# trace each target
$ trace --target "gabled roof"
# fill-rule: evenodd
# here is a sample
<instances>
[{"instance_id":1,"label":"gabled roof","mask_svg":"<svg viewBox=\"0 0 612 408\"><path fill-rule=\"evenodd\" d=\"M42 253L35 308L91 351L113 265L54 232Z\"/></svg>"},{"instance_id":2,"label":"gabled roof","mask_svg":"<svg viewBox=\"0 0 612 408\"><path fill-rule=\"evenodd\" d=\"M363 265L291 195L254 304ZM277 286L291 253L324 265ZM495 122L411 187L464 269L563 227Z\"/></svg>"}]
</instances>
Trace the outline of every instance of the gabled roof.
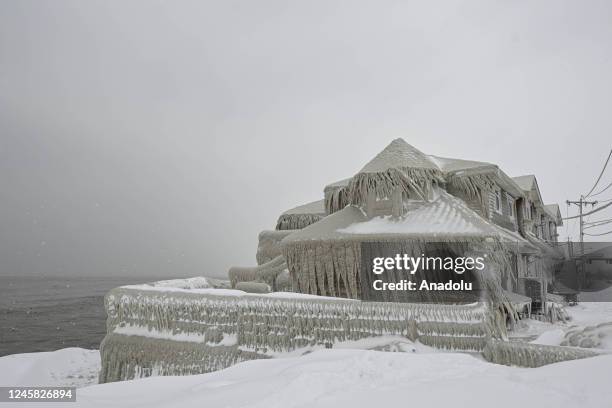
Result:
<instances>
[{"instance_id":1,"label":"gabled roof","mask_svg":"<svg viewBox=\"0 0 612 408\"><path fill-rule=\"evenodd\" d=\"M407 168L416 169L425 169L439 171L438 166L426 155L400 138L394 140L361 169L358 173L381 173L391 169L403 169Z\"/></svg>"},{"instance_id":2,"label":"gabled roof","mask_svg":"<svg viewBox=\"0 0 612 408\"><path fill-rule=\"evenodd\" d=\"M532 190L533 186L536 182L536 180L535 175L525 175L521 176L513 177L512 178L524 191L528 192Z\"/></svg>"},{"instance_id":3,"label":"gabled roof","mask_svg":"<svg viewBox=\"0 0 612 408\"><path fill-rule=\"evenodd\" d=\"M544 205L544 209L547 214L552 218L554 219L557 225L558 226L559 226L563 225L562 218L559 206L558 204L547 204L549 205Z\"/></svg>"},{"instance_id":4,"label":"gabled roof","mask_svg":"<svg viewBox=\"0 0 612 408\"><path fill-rule=\"evenodd\" d=\"M524 175L522 176L512 177L512 179L524 192L529 193L535 191L537 200L538 198L540 204L544 205L540 190L535 175Z\"/></svg>"}]
</instances>

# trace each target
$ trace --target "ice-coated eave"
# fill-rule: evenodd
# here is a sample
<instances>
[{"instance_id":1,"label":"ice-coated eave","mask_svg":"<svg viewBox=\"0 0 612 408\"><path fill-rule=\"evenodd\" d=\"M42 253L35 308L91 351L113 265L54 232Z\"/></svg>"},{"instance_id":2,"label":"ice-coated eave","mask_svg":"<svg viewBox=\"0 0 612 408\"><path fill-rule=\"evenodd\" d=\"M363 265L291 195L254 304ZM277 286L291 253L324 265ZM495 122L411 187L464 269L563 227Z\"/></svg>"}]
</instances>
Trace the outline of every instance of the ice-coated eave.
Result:
<instances>
[{"instance_id":1,"label":"ice-coated eave","mask_svg":"<svg viewBox=\"0 0 612 408\"><path fill-rule=\"evenodd\" d=\"M324 201L323 199L315 201L311 202L293 208L286 211L281 214L285 215L311 214L325 215Z\"/></svg>"}]
</instances>

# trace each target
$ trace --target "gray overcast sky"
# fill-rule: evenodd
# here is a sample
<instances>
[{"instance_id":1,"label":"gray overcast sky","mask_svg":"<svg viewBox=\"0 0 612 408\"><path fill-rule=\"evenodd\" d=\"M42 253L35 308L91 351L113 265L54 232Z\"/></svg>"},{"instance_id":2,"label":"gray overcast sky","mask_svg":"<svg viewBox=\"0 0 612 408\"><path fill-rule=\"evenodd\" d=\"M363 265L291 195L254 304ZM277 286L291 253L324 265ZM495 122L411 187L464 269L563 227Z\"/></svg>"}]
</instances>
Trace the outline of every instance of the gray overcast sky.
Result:
<instances>
[{"instance_id":1,"label":"gray overcast sky","mask_svg":"<svg viewBox=\"0 0 612 408\"><path fill-rule=\"evenodd\" d=\"M224 275L230 265L254 265L258 231L273 228L280 211L321 197L324 184L352 175L393 138L402 137L425 153L498 163L510 176L536 173L545 201L561 203L588 191L599 172L612 141L612 1L371 1L216 1L44 1L0 0L0 275ZM601 181L612 182L612 170Z\"/></svg>"}]
</instances>

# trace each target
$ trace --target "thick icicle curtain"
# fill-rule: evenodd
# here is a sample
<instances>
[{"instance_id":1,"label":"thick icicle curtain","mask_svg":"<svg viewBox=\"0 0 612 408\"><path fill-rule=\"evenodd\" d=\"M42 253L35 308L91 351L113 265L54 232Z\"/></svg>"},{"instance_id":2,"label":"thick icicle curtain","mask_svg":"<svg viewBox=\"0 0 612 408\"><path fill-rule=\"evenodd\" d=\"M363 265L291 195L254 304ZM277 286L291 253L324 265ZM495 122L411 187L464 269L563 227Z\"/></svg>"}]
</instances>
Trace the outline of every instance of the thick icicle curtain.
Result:
<instances>
[{"instance_id":1,"label":"thick icicle curtain","mask_svg":"<svg viewBox=\"0 0 612 408\"><path fill-rule=\"evenodd\" d=\"M324 190L325 202L325 208L327 215L332 214L344 208L350 204L349 195L349 191L347 186L331 186L333 187L328 187Z\"/></svg>"},{"instance_id":2,"label":"thick icicle curtain","mask_svg":"<svg viewBox=\"0 0 612 408\"><path fill-rule=\"evenodd\" d=\"M431 169L403 168L391 168L381 172L369 173L359 173L352 178L347 188L350 204L364 206L370 193L374 193L377 199L386 199L392 197L393 192L398 188L402 191L408 193L411 197L425 201L429 201L432 196L433 185L437 183L443 183L444 181L442 174L439 170Z\"/></svg>"},{"instance_id":3,"label":"thick icicle curtain","mask_svg":"<svg viewBox=\"0 0 612 408\"><path fill-rule=\"evenodd\" d=\"M361 241L375 242L381 245L400 244L404 253L420 256L430 242L446 242L450 250L459 254L465 251L487 253L490 265L494 267L475 274L480 288L487 295L486 301L495 302L512 312L513 308L503 292L501 281L502 274L509 273L512 266L512 260L515 255L510 247L490 238L472 238L446 239L439 237L429 239L393 239L386 237L369 235L360 239L308 239L283 243L283 253L295 291L323 296L344 297L359 299L361 295L360 279L361 265ZM414 299L421 301L437 301L434 294L431 298Z\"/></svg>"}]
</instances>

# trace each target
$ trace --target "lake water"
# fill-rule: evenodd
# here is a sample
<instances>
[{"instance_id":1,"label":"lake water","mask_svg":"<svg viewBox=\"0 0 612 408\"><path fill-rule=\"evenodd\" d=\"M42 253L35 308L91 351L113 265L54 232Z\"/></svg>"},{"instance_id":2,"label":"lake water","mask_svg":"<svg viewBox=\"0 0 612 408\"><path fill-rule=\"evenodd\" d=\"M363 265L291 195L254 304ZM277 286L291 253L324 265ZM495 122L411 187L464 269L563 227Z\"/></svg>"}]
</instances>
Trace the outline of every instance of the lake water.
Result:
<instances>
[{"instance_id":1,"label":"lake water","mask_svg":"<svg viewBox=\"0 0 612 408\"><path fill-rule=\"evenodd\" d=\"M103 296L112 288L124 285L149 282L162 279L158 277L144 278L55 278L33 277L0 277L0 356L19 353L49 351L67 347L80 347L90 349L97 349L105 334L106 316L103 303Z\"/></svg>"}]
</instances>

